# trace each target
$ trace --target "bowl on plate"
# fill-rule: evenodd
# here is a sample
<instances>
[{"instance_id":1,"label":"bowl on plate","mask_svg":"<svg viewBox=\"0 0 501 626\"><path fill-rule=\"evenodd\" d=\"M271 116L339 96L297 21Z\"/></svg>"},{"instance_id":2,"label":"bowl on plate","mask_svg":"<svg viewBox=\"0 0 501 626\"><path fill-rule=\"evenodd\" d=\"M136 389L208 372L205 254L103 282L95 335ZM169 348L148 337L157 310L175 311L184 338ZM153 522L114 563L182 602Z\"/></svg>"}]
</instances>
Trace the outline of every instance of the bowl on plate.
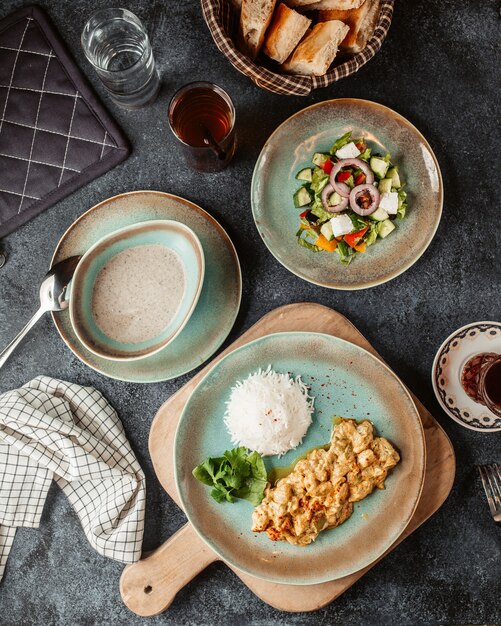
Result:
<instances>
[{"instance_id":1,"label":"bowl on plate","mask_svg":"<svg viewBox=\"0 0 501 626\"><path fill-rule=\"evenodd\" d=\"M205 265L204 253L198 237L190 228L179 222L168 220L153 220L124 227L102 238L84 254L76 270L71 283L69 312L72 326L78 339L89 351L103 358L119 361L132 361L150 356L163 349L179 335L195 309L203 284Z\"/></svg>"}]
</instances>

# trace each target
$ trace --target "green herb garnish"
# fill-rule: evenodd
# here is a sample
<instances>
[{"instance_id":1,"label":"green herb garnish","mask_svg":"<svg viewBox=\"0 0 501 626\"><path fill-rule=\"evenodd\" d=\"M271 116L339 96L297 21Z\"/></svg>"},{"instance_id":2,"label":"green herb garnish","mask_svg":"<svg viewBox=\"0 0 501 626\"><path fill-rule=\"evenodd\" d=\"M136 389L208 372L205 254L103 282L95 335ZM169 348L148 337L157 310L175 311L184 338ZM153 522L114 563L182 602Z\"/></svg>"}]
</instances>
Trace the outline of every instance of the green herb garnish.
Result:
<instances>
[{"instance_id":1,"label":"green herb garnish","mask_svg":"<svg viewBox=\"0 0 501 626\"><path fill-rule=\"evenodd\" d=\"M261 503L267 480L267 473L261 455L255 451L250 453L244 446L230 450L226 450L222 457L209 457L193 470L193 476L202 483L212 487L211 496L219 503L225 501L232 503L237 499L245 499L255 506Z\"/></svg>"}]
</instances>

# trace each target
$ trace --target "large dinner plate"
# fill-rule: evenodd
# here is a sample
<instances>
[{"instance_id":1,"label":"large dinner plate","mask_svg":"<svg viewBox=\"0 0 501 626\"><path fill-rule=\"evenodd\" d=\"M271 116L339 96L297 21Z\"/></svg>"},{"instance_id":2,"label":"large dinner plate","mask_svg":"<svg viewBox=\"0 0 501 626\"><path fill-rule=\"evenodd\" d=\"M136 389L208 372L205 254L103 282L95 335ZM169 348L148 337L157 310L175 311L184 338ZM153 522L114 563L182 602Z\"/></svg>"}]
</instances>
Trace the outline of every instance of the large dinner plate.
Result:
<instances>
[{"instance_id":1,"label":"large dinner plate","mask_svg":"<svg viewBox=\"0 0 501 626\"><path fill-rule=\"evenodd\" d=\"M425 466L425 447L423 429L418 412L407 390L387 366L366 351L346 341L325 334L292 332L268 335L236 349L215 365L194 390L182 414L175 438L174 461L176 484L186 515L198 533L219 556L233 566L256 577L287 584L316 584L343 577L361 569L379 558L402 533L414 513L421 492ZM252 505L245 501L218 504L210 497L210 489L192 477L192 469L209 456L219 456L233 445L224 424L225 403L235 382L268 365L278 372L290 372L293 376L300 375L315 398L314 419L301 446L281 457L264 457L267 469L278 466L288 466L304 452L329 442L333 415L371 420L378 434L387 437L401 452L401 461L387 479L385 491L377 491L355 505L353 515L341 526L321 533L315 543L302 547L270 541L265 533L251 533Z\"/></svg>"},{"instance_id":2,"label":"large dinner plate","mask_svg":"<svg viewBox=\"0 0 501 626\"><path fill-rule=\"evenodd\" d=\"M182 332L173 342L154 355L135 361L112 361L93 354L79 341L72 327L68 310L52 314L54 322L62 338L77 357L93 369L109 377L130 382L145 383L157 382L175 378L199 366L217 350L229 334L239 309L241 297L241 271L236 251L228 235L219 223L208 213L196 205L180 197L156 191L136 191L122 194L105 200L86 212L73 223L63 236L57 246L51 264L73 255L82 255L101 238L119 229L136 223L154 220L173 220L184 224L195 232L203 248L205 260L205 276L202 290L196 308Z\"/></svg>"},{"instance_id":3,"label":"large dinner plate","mask_svg":"<svg viewBox=\"0 0 501 626\"><path fill-rule=\"evenodd\" d=\"M282 123L266 142L255 166L251 191L252 210L257 228L265 244L278 261L297 276L317 285L342 290L358 290L378 285L394 278L406 270L418 260L431 242L440 221L443 201L442 179L437 159L425 138L408 120L385 106L369 101L353 99L336 99L315 104L297 113ZM397 165L408 195L408 209L405 219L396 221L397 229L384 239L380 239L363 254L359 254L349 266L342 265L336 253L314 253L297 244L295 234L298 228L298 210L294 208L292 194L301 185L294 177L302 167L311 167L311 159L315 151L328 152L335 140L351 129L354 137L363 136L383 154L389 152Z\"/></svg>"}]
</instances>

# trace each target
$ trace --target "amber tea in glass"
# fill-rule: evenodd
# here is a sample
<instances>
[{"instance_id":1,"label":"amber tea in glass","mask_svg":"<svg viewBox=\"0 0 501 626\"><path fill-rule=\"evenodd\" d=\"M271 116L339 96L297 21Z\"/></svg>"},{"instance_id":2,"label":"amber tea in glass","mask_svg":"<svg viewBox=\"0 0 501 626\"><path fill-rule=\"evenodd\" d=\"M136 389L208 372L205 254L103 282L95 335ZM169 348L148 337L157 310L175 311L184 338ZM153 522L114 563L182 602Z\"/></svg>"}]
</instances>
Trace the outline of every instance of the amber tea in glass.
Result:
<instances>
[{"instance_id":1,"label":"amber tea in glass","mask_svg":"<svg viewBox=\"0 0 501 626\"><path fill-rule=\"evenodd\" d=\"M478 403L486 406L490 411L496 415L501 416L501 354L495 353L481 353L475 355L468 360L463 367L461 375L461 383L464 390L469 397Z\"/></svg>"},{"instance_id":2,"label":"amber tea in glass","mask_svg":"<svg viewBox=\"0 0 501 626\"><path fill-rule=\"evenodd\" d=\"M233 104L227 93L215 84L204 82L196 82L183 86L173 97L169 106L169 123L174 134L181 143L188 164L195 169L208 172L214 172L224 169L230 161L235 151L235 134L234 130L235 112Z\"/></svg>"}]
</instances>

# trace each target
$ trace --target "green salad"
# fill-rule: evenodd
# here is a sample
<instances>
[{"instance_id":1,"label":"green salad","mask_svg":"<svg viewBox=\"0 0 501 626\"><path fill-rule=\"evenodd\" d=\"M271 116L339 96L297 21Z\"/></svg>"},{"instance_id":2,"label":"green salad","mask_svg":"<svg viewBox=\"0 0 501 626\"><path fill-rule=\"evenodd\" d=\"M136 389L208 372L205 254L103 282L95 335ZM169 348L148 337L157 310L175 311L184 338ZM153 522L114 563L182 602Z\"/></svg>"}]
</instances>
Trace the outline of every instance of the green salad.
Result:
<instances>
[{"instance_id":1,"label":"green salad","mask_svg":"<svg viewBox=\"0 0 501 626\"><path fill-rule=\"evenodd\" d=\"M359 253L365 253L367 248L390 235L395 229L395 219L404 219L407 207L406 193L398 172L398 167L392 162L390 154L381 155L374 152L363 137L353 139L351 130L337 139L329 152L313 154L312 167L301 168L295 178L303 184L294 192L294 206L301 211L299 215L300 224L296 235L298 244L313 252L337 252L343 265L351 263Z\"/></svg>"}]
</instances>

